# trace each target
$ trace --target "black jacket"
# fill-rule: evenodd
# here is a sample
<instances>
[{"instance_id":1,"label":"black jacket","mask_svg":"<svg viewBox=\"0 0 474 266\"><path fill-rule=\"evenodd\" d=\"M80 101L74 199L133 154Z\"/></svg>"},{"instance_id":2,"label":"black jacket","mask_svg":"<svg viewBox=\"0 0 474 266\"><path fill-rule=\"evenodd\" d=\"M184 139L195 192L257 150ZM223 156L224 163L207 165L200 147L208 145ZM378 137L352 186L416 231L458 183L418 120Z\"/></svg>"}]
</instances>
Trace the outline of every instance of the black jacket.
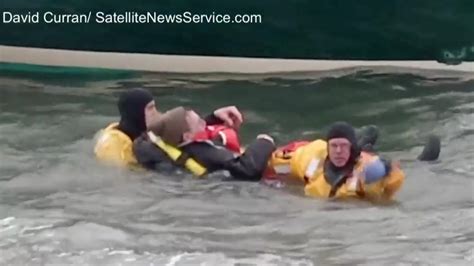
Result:
<instances>
[{"instance_id":1,"label":"black jacket","mask_svg":"<svg viewBox=\"0 0 474 266\"><path fill-rule=\"evenodd\" d=\"M231 151L220 145L221 141L218 138L214 140L202 142L192 142L180 147L180 149L203 166L207 168L207 173L210 173L221 170L227 170L233 178L240 180L253 181L259 181L271 155L275 149L275 145L271 142L265 139L256 139L248 146L243 154L237 156ZM172 161L167 156L164 152L148 139L147 135L143 135L134 141L133 150L138 162L143 166L148 169L159 171L170 167ZM210 122L216 118L211 116L205 119Z\"/></svg>"}]
</instances>

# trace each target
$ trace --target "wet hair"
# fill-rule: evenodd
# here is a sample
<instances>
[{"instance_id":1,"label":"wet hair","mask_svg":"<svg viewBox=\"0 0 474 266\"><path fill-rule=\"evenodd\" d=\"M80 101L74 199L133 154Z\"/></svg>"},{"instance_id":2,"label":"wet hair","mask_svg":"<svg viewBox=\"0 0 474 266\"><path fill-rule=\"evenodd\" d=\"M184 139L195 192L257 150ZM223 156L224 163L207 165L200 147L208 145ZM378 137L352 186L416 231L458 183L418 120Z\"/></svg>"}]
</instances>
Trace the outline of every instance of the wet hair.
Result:
<instances>
[{"instance_id":1,"label":"wet hair","mask_svg":"<svg viewBox=\"0 0 474 266\"><path fill-rule=\"evenodd\" d=\"M187 113L190 109L185 108L181 106L172 109L162 114L158 120L152 124L149 128L154 134L161 137L164 142L171 145L177 146L183 142L183 134L189 131L189 127L186 119Z\"/></svg>"}]
</instances>

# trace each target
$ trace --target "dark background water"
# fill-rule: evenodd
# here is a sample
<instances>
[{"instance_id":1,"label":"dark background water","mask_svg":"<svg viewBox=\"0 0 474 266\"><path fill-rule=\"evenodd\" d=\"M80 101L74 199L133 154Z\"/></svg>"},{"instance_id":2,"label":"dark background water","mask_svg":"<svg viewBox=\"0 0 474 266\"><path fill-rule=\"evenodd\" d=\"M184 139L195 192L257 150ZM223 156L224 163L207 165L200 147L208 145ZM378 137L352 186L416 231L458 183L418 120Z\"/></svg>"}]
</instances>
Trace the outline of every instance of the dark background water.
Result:
<instances>
[{"instance_id":1,"label":"dark background water","mask_svg":"<svg viewBox=\"0 0 474 266\"><path fill-rule=\"evenodd\" d=\"M395 0L389 1L367 0L356 1L334 0L293 0L281 2L244 0L238 1L191 1L187 0L161 1L114 1L108 0L86 1L63 1L39 0L35 1L15 0L3 0L3 11L22 14L51 11L57 14L76 14L101 12L122 14L126 12L155 12L163 14L181 14L187 11L197 14L254 14L261 15L262 23L252 24L97 24L94 19L88 24L24 24L1 24L0 44L10 45L83 50L195 55L241 56L250 57L373 60L436 60L452 64L474 60L474 3L470 0Z\"/></svg>"},{"instance_id":2,"label":"dark background water","mask_svg":"<svg viewBox=\"0 0 474 266\"><path fill-rule=\"evenodd\" d=\"M214 75L184 75L108 72L67 72L52 67L48 72L1 72L0 85L0 265L73 264L182 265L325 265L472 265L474 240L473 182L474 86L472 75L439 72L389 71L378 69L366 69L321 73L296 73L277 76ZM378 125L382 133L378 147L385 155L398 159L413 159L419 152L425 136L433 132L441 136L443 149L439 162L434 163L404 162L407 179L393 206L377 206L361 203L344 203L305 198L301 195L255 183L201 180L108 168L97 163L93 156L93 138L98 129L117 119L116 100L120 90L141 85L152 90L161 110L184 104L195 108L204 114L220 106L234 104L244 112L245 124L240 132L246 144L259 133L272 133L281 144L294 139L312 139L322 135L330 123L336 120L348 120L357 127L370 123Z\"/></svg>"}]
</instances>

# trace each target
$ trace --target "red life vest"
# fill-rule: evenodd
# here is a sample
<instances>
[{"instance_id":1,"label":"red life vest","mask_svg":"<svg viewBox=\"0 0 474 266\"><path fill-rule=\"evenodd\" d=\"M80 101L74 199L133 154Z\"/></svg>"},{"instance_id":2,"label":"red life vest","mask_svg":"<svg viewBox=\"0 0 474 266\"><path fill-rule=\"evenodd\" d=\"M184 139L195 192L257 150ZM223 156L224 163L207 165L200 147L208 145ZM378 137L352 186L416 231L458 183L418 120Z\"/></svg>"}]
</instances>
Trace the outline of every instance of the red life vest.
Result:
<instances>
[{"instance_id":1,"label":"red life vest","mask_svg":"<svg viewBox=\"0 0 474 266\"><path fill-rule=\"evenodd\" d=\"M224 146L228 149L232 151L240 154L241 152L240 142L237 133L234 129L227 127L223 125L214 125L210 126L206 126L205 131L196 134L194 140L198 141L213 140L219 136Z\"/></svg>"}]
</instances>

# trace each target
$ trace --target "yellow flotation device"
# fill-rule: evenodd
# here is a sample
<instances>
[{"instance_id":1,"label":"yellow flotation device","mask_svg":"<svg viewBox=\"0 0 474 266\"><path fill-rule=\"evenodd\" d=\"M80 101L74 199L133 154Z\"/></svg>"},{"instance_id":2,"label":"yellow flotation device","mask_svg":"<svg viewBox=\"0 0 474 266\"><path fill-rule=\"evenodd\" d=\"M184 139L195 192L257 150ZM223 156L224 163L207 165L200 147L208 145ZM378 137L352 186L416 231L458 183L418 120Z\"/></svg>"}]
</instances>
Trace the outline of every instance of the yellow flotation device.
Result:
<instances>
[{"instance_id":1,"label":"yellow flotation device","mask_svg":"<svg viewBox=\"0 0 474 266\"><path fill-rule=\"evenodd\" d=\"M201 177L207 173L207 169L192 158L188 157L186 153L183 152L179 149L173 146L166 143L158 136L153 133L150 130L147 134L150 140L158 147L167 154L169 158L179 165L183 165L186 169L195 175Z\"/></svg>"},{"instance_id":2,"label":"yellow flotation device","mask_svg":"<svg viewBox=\"0 0 474 266\"><path fill-rule=\"evenodd\" d=\"M94 138L96 141L94 149L94 153L97 159L103 162L114 165L127 166L131 166L135 167L139 165L133 153L132 146L133 144L131 139L125 134L116 128L119 124L115 122L108 125L105 129L101 129Z\"/></svg>"}]
</instances>

